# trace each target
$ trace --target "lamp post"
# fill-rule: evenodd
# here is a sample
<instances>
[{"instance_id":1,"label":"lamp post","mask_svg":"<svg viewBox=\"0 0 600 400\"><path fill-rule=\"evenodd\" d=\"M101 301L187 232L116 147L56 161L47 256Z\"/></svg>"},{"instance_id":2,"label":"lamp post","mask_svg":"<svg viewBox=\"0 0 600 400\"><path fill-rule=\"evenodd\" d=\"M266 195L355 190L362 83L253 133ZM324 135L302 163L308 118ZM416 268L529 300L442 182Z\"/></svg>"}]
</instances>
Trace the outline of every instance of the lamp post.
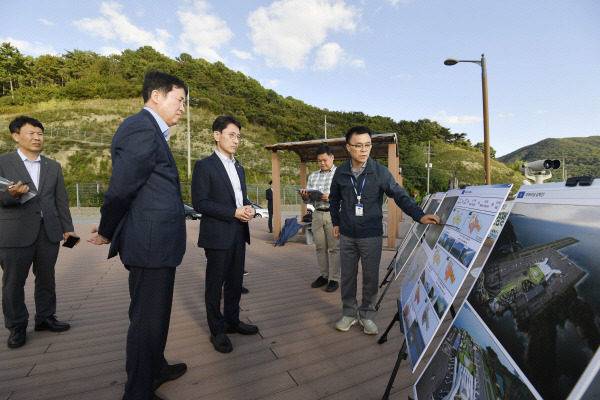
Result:
<instances>
[{"instance_id":1,"label":"lamp post","mask_svg":"<svg viewBox=\"0 0 600 400\"><path fill-rule=\"evenodd\" d=\"M487 77L485 55L482 54L481 60L461 60L450 58L445 60L443 64L450 66L454 65L460 62L466 62L475 63L481 66L482 70L482 84L483 106L484 137L484 158L485 180L486 185L491 184L490 159L489 130L488 100L487 85Z\"/></svg>"}]
</instances>

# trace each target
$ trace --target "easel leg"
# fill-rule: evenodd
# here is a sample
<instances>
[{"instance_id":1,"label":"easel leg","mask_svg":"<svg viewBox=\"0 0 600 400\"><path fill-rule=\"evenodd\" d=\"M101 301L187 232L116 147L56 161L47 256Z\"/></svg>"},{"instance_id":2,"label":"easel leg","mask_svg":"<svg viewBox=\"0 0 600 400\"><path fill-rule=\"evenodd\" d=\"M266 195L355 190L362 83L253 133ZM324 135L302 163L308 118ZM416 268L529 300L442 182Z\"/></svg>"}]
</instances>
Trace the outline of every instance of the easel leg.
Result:
<instances>
[{"instance_id":1,"label":"easel leg","mask_svg":"<svg viewBox=\"0 0 600 400\"><path fill-rule=\"evenodd\" d=\"M378 343L381 344L387 342L387 335L395 323L396 322L400 322L399 316L399 312L398 312L396 313L395 313L393 318L392 320L381 337L379 338Z\"/></svg>"},{"instance_id":2,"label":"easel leg","mask_svg":"<svg viewBox=\"0 0 600 400\"><path fill-rule=\"evenodd\" d=\"M397 360L393 370L385 392L381 400L388 400L390 392L392 388L400 365L402 361L406 359L407 355L406 350L406 340L404 340L402 347L399 352Z\"/></svg>"}]
</instances>

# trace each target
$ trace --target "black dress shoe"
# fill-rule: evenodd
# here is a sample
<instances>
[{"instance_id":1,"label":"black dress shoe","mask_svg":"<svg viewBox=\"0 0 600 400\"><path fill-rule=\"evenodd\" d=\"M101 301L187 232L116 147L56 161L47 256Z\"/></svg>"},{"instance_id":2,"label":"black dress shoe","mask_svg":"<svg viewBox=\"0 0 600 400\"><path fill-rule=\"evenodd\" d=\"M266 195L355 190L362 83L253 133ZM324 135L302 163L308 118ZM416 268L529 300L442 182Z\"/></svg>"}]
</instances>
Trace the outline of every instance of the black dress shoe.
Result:
<instances>
[{"instance_id":1,"label":"black dress shoe","mask_svg":"<svg viewBox=\"0 0 600 400\"><path fill-rule=\"evenodd\" d=\"M160 397L154 393L153 392L151 399L152 400L164 400L164 399ZM123 400L129 400L129 399L125 394L122 399Z\"/></svg>"},{"instance_id":2,"label":"black dress shoe","mask_svg":"<svg viewBox=\"0 0 600 400\"><path fill-rule=\"evenodd\" d=\"M168 381L176 380L182 376L187 370L187 365L184 363L180 363L176 364L168 365L168 366L163 374L158 378L153 381L152 385L152 389L155 390L163 384Z\"/></svg>"},{"instance_id":3,"label":"black dress shoe","mask_svg":"<svg viewBox=\"0 0 600 400\"><path fill-rule=\"evenodd\" d=\"M249 292L250 291L246 288L242 286L241 291L242 294L248 294Z\"/></svg>"},{"instance_id":4,"label":"black dress shoe","mask_svg":"<svg viewBox=\"0 0 600 400\"><path fill-rule=\"evenodd\" d=\"M23 346L26 342L26 326L18 326L10 329L10 333L9 337L7 341L7 346L10 348L17 348Z\"/></svg>"},{"instance_id":5,"label":"black dress shoe","mask_svg":"<svg viewBox=\"0 0 600 400\"><path fill-rule=\"evenodd\" d=\"M224 353L228 353L232 351L233 347L231 342L227 335L223 333L223 334L211 335L210 340L214 348L219 352Z\"/></svg>"},{"instance_id":6,"label":"black dress shoe","mask_svg":"<svg viewBox=\"0 0 600 400\"><path fill-rule=\"evenodd\" d=\"M339 285L337 281L329 281L329 282L325 290L327 291L325 292L335 292L339 287Z\"/></svg>"},{"instance_id":7,"label":"black dress shoe","mask_svg":"<svg viewBox=\"0 0 600 400\"><path fill-rule=\"evenodd\" d=\"M226 324L226 333L238 333L244 335L253 335L259 332L259 328L258 327L254 325L246 324L240 321L238 325L236 326L231 326Z\"/></svg>"},{"instance_id":8,"label":"black dress shoe","mask_svg":"<svg viewBox=\"0 0 600 400\"><path fill-rule=\"evenodd\" d=\"M319 276L311 285L312 288L318 288L328 284L328 279L324 278L323 276Z\"/></svg>"},{"instance_id":9,"label":"black dress shoe","mask_svg":"<svg viewBox=\"0 0 600 400\"><path fill-rule=\"evenodd\" d=\"M55 316L51 316L41 321L35 323L34 331L42 331L46 330L54 332L61 332L70 329L70 325L67 323L63 323L58 321Z\"/></svg>"}]
</instances>

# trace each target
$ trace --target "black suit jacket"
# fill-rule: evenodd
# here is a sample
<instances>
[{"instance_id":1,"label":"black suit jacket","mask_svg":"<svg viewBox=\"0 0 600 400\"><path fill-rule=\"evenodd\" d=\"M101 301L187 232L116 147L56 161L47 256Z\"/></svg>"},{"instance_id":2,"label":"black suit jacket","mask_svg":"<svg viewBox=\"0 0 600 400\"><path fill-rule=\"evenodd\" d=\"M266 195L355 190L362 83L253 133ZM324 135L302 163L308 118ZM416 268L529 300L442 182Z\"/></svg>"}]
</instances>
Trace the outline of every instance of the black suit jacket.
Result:
<instances>
[{"instance_id":1,"label":"black suit jacket","mask_svg":"<svg viewBox=\"0 0 600 400\"><path fill-rule=\"evenodd\" d=\"M58 162L41 156L39 187L36 187L17 151L0 156L0 176L15 182L20 181L27 184L30 188L38 192L37 196L22 204L11 196L5 186L0 187L0 247L25 247L34 243L39 233L41 214L43 212L44 226L49 239L56 243L63 240L63 233L74 231L69 206L67 193L64 182L62 168Z\"/></svg>"},{"instance_id":2,"label":"black suit jacket","mask_svg":"<svg viewBox=\"0 0 600 400\"><path fill-rule=\"evenodd\" d=\"M240 222L235 217L236 206L234 190L226 170L217 154L213 153L212 155L197 162L194 167L191 192L194 209L202 214L199 237L198 246L204 248L225 250L231 247L233 239L232 232L235 224ZM236 162L236 169L240 180L244 205L250 205L247 195L244 168ZM245 241L250 244L249 224L245 223Z\"/></svg>"},{"instance_id":3,"label":"black suit jacket","mask_svg":"<svg viewBox=\"0 0 600 400\"><path fill-rule=\"evenodd\" d=\"M140 267L177 267L181 262L185 252L186 240L186 230L184 212L178 170L169 147L154 117L146 110L141 110L139 113L128 118L119 126L113 138L111 146L111 154L113 169L109 187L104 195L104 202L101 208L101 219L99 227L99 234L111 240L108 258L119 254L123 264Z\"/></svg>"}]
</instances>

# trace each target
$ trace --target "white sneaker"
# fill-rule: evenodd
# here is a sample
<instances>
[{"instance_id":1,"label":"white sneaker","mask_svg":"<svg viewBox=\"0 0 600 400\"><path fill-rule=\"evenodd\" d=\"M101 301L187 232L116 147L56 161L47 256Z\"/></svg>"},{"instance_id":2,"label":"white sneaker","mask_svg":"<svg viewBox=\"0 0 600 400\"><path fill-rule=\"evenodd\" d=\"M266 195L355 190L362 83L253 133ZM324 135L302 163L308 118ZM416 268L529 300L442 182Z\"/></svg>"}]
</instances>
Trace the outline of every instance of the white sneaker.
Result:
<instances>
[{"instance_id":1,"label":"white sneaker","mask_svg":"<svg viewBox=\"0 0 600 400\"><path fill-rule=\"evenodd\" d=\"M359 324L364 328L364 333L365 333L369 335L374 335L378 333L378 329L376 325L372 320L360 318L359 320Z\"/></svg>"},{"instance_id":2,"label":"white sneaker","mask_svg":"<svg viewBox=\"0 0 600 400\"><path fill-rule=\"evenodd\" d=\"M344 332L349 330L351 326L355 325L358 321L357 321L356 317L352 317L344 316L343 318L339 320L336 324L336 329Z\"/></svg>"}]
</instances>

